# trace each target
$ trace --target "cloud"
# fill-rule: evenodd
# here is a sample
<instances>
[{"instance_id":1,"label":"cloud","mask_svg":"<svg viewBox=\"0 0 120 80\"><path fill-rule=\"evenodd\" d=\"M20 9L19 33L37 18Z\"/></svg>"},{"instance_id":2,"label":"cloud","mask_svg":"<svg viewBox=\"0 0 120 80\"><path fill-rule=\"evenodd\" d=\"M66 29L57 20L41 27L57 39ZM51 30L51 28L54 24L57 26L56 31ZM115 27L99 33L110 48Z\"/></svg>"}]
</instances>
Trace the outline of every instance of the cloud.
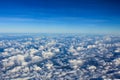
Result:
<instances>
[{"instance_id":1,"label":"cloud","mask_svg":"<svg viewBox=\"0 0 120 80\"><path fill-rule=\"evenodd\" d=\"M46 64L47 69L51 69L53 66L53 64L49 63Z\"/></svg>"},{"instance_id":2,"label":"cloud","mask_svg":"<svg viewBox=\"0 0 120 80\"><path fill-rule=\"evenodd\" d=\"M73 53L77 52L76 51L73 47L72 45L68 50L69 52Z\"/></svg>"},{"instance_id":3,"label":"cloud","mask_svg":"<svg viewBox=\"0 0 120 80\"><path fill-rule=\"evenodd\" d=\"M7 59L6 59L2 60L3 69L4 68L5 68L13 66L15 64L14 61Z\"/></svg>"},{"instance_id":4,"label":"cloud","mask_svg":"<svg viewBox=\"0 0 120 80\"><path fill-rule=\"evenodd\" d=\"M39 66L35 65L33 65L33 69L36 71L40 71L41 69Z\"/></svg>"},{"instance_id":5,"label":"cloud","mask_svg":"<svg viewBox=\"0 0 120 80\"><path fill-rule=\"evenodd\" d=\"M4 59L2 60L4 67L10 67L15 65L15 64L19 65L23 65L23 66L27 65L27 62L25 62L24 55L18 55L20 54L13 56L12 56L7 59Z\"/></svg>"},{"instance_id":6,"label":"cloud","mask_svg":"<svg viewBox=\"0 0 120 80\"><path fill-rule=\"evenodd\" d=\"M120 58L116 58L114 61L115 65L120 65Z\"/></svg>"},{"instance_id":7,"label":"cloud","mask_svg":"<svg viewBox=\"0 0 120 80\"><path fill-rule=\"evenodd\" d=\"M79 59L72 59L74 60L69 60L69 63L75 68L77 68L82 65L84 61Z\"/></svg>"},{"instance_id":8,"label":"cloud","mask_svg":"<svg viewBox=\"0 0 120 80\"><path fill-rule=\"evenodd\" d=\"M97 68L98 67L91 65L93 66L89 66L88 69L92 71L93 73Z\"/></svg>"},{"instance_id":9,"label":"cloud","mask_svg":"<svg viewBox=\"0 0 120 80\"><path fill-rule=\"evenodd\" d=\"M60 49L58 48L54 48L54 51L57 53L61 52L60 51Z\"/></svg>"},{"instance_id":10,"label":"cloud","mask_svg":"<svg viewBox=\"0 0 120 80\"><path fill-rule=\"evenodd\" d=\"M37 62L42 60L42 58L38 56L33 56L32 58L32 62Z\"/></svg>"},{"instance_id":11,"label":"cloud","mask_svg":"<svg viewBox=\"0 0 120 80\"><path fill-rule=\"evenodd\" d=\"M80 51L85 49L82 47L77 47L77 51Z\"/></svg>"},{"instance_id":12,"label":"cloud","mask_svg":"<svg viewBox=\"0 0 120 80\"><path fill-rule=\"evenodd\" d=\"M39 50L43 50L45 47L41 45L39 48Z\"/></svg>"},{"instance_id":13,"label":"cloud","mask_svg":"<svg viewBox=\"0 0 120 80\"><path fill-rule=\"evenodd\" d=\"M120 48L118 48L114 51L118 53L120 52Z\"/></svg>"},{"instance_id":14,"label":"cloud","mask_svg":"<svg viewBox=\"0 0 120 80\"><path fill-rule=\"evenodd\" d=\"M92 48L96 48L96 45L88 45L87 47L88 49Z\"/></svg>"},{"instance_id":15,"label":"cloud","mask_svg":"<svg viewBox=\"0 0 120 80\"><path fill-rule=\"evenodd\" d=\"M49 52L42 52L42 57L45 58L51 58L54 54L55 53Z\"/></svg>"},{"instance_id":16,"label":"cloud","mask_svg":"<svg viewBox=\"0 0 120 80\"><path fill-rule=\"evenodd\" d=\"M21 66L18 66L16 67L9 71L9 72L13 73L18 72L21 70Z\"/></svg>"},{"instance_id":17,"label":"cloud","mask_svg":"<svg viewBox=\"0 0 120 80\"><path fill-rule=\"evenodd\" d=\"M30 49L29 52L32 56L33 55L39 51L36 49Z\"/></svg>"},{"instance_id":18,"label":"cloud","mask_svg":"<svg viewBox=\"0 0 120 80\"><path fill-rule=\"evenodd\" d=\"M111 78L116 79L115 74L119 74L119 70L118 67L120 64L120 60L118 56L120 51L119 47L119 37L115 37L110 40L106 40L105 35L99 35L89 36L76 34L72 35L73 34L68 35L68 34L61 35L56 34L53 37L45 34L41 38L41 34L37 35L33 34L31 35L29 34L30 38L32 36L30 39L27 35L22 36L19 40L17 37L19 37L18 35L14 34L14 38L16 39L11 40L7 39L8 40L2 40L4 45L2 48L5 48L5 51L0 54L0 76L1 80L5 80L9 79L14 80L20 80L37 79L41 80L48 79L56 79L54 80L60 79L73 80L77 79L81 80L92 79L99 79L104 78L102 79L107 79ZM40 37L40 41L38 38L36 41L36 37Z\"/></svg>"},{"instance_id":19,"label":"cloud","mask_svg":"<svg viewBox=\"0 0 120 80\"><path fill-rule=\"evenodd\" d=\"M2 52L1 54L4 56L8 56L10 54L7 52Z\"/></svg>"}]
</instances>

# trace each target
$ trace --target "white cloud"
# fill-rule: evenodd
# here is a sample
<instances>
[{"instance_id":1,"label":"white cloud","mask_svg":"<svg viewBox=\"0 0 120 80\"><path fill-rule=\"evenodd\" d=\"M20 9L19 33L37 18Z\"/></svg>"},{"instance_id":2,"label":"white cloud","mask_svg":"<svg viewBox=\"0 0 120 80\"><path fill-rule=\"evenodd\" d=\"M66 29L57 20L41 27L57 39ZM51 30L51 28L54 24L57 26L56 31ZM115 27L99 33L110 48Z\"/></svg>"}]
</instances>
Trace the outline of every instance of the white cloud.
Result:
<instances>
[{"instance_id":1,"label":"white cloud","mask_svg":"<svg viewBox=\"0 0 120 80\"><path fill-rule=\"evenodd\" d=\"M72 53L75 53L77 51L72 47L74 46L71 46L68 51Z\"/></svg>"},{"instance_id":2,"label":"white cloud","mask_svg":"<svg viewBox=\"0 0 120 80\"><path fill-rule=\"evenodd\" d=\"M29 72L29 70L30 72L29 67L26 67L22 70L25 72Z\"/></svg>"},{"instance_id":3,"label":"white cloud","mask_svg":"<svg viewBox=\"0 0 120 80\"><path fill-rule=\"evenodd\" d=\"M120 65L120 58L118 58L114 60L114 62L116 65Z\"/></svg>"},{"instance_id":4,"label":"white cloud","mask_svg":"<svg viewBox=\"0 0 120 80\"><path fill-rule=\"evenodd\" d=\"M36 49L30 49L29 52L30 50L30 54L34 54L39 51Z\"/></svg>"},{"instance_id":5,"label":"white cloud","mask_svg":"<svg viewBox=\"0 0 120 80\"><path fill-rule=\"evenodd\" d=\"M43 58L49 58L53 56L55 54L51 52L43 52L42 55Z\"/></svg>"},{"instance_id":6,"label":"white cloud","mask_svg":"<svg viewBox=\"0 0 120 80\"><path fill-rule=\"evenodd\" d=\"M120 48L118 48L114 51L116 52L120 52Z\"/></svg>"},{"instance_id":7,"label":"white cloud","mask_svg":"<svg viewBox=\"0 0 120 80\"><path fill-rule=\"evenodd\" d=\"M3 50L7 52L9 51L10 52L14 51L14 48L7 48Z\"/></svg>"},{"instance_id":8,"label":"white cloud","mask_svg":"<svg viewBox=\"0 0 120 80\"><path fill-rule=\"evenodd\" d=\"M87 47L88 49L95 48L96 48L96 45L88 45Z\"/></svg>"},{"instance_id":9,"label":"white cloud","mask_svg":"<svg viewBox=\"0 0 120 80\"><path fill-rule=\"evenodd\" d=\"M9 71L12 73L19 72L20 69L21 71L21 66L18 66Z\"/></svg>"},{"instance_id":10,"label":"white cloud","mask_svg":"<svg viewBox=\"0 0 120 80\"><path fill-rule=\"evenodd\" d=\"M69 63L75 68L76 68L81 65L83 64L83 60L77 59L71 59L73 60L69 60Z\"/></svg>"},{"instance_id":11,"label":"white cloud","mask_svg":"<svg viewBox=\"0 0 120 80\"><path fill-rule=\"evenodd\" d=\"M61 51L57 48L55 48L55 52L57 52L57 53Z\"/></svg>"},{"instance_id":12,"label":"white cloud","mask_svg":"<svg viewBox=\"0 0 120 80\"><path fill-rule=\"evenodd\" d=\"M49 63L47 63L46 66L49 70L50 69L53 67L53 64Z\"/></svg>"},{"instance_id":13,"label":"white cloud","mask_svg":"<svg viewBox=\"0 0 120 80\"><path fill-rule=\"evenodd\" d=\"M2 52L3 57L4 56L8 56L10 54L7 52Z\"/></svg>"},{"instance_id":14,"label":"white cloud","mask_svg":"<svg viewBox=\"0 0 120 80\"><path fill-rule=\"evenodd\" d=\"M8 57L10 58L6 59L8 63L8 64L5 65L9 66L13 66L16 61L18 65L27 65L27 64L24 59L24 55L21 55L17 54L19 55Z\"/></svg>"},{"instance_id":15,"label":"white cloud","mask_svg":"<svg viewBox=\"0 0 120 80\"><path fill-rule=\"evenodd\" d=\"M45 47L41 45L39 48L39 50L43 50Z\"/></svg>"},{"instance_id":16,"label":"white cloud","mask_svg":"<svg viewBox=\"0 0 120 80\"><path fill-rule=\"evenodd\" d=\"M39 66L35 65L33 65L33 69L36 71L40 71L41 69Z\"/></svg>"},{"instance_id":17,"label":"white cloud","mask_svg":"<svg viewBox=\"0 0 120 80\"><path fill-rule=\"evenodd\" d=\"M2 60L2 63L5 69L6 68L14 65L14 61L6 59L7 60Z\"/></svg>"},{"instance_id":18,"label":"white cloud","mask_svg":"<svg viewBox=\"0 0 120 80\"><path fill-rule=\"evenodd\" d=\"M80 51L85 49L82 47L77 47L77 51Z\"/></svg>"},{"instance_id":19,"label":"white cloud","mask_svg":"<svg viewBox=\"0 0 120 80\"><path fill-rule=\"evenodd\" d=\"M42 60L42 58L38 56L33 56L32 59L33 62L36 62Z\"/></svg>"},{"instance_id":20,"label":"white cloud","mask_svg":"<svg viewBox=\"0 0 120 80\"><path fill-rule=\"evenodd\" d=\"M93 66L89 66L88 69L92 71L96 70L97 69L96 66L92 65Z\"/></svg>"},{"instance_id":21,"label":"white cloud","mask_svg":"<svg viewBox=\"0 0 120 80\"><path fill-rule=\"evenodd\" d=\"M120 53L119 42L116 41L120 39L118 38L115 38L115 43L114 41L114 37L112 40L113 42L108 44L107 41L111 41L108 39L106 40L105 41L103 37L101 37L98 36L93 38L95 39L89 38L83 35L78 37L77 35L70 39L69 38L65 38L69 35L65 35L61 37L63 38L59 37L59 36L54 39L51 38L53 37L49 37L43 36L43 39L30 38L26 38L14 40L5 40L1 42L0 41L0 45L4 44L4 46L0 46L6 48L5 51L0 54L0 57L4 57L2 58L0 58L0 65L2 65L2 67L0 67L1 74L0 77L1 78L6 80L7 78L13 80L27 80L32 78L41 79L39 80L46 79L60 79L62 80L64 79L75 80L73 79L77 77L77 78L81 80L89 79L93 77L98 77L102 75L105 75L105 78L107 78L113 75L114 73L109 74L105 74L110 70L119 70L118 67L120 64L120 59L113 56L114 55L113 53L115 52ZM94 58L100 66L90 65L92 64L87 63L87 60L91 59ZM72 55L70 54L62 54L60 53L64 53L64 49L69 52L65 52L67 53L73 53ZM86 44L92 41L94 41L92 45L88 45ZM108 62L105 60L114 58L114 60L109 60L112 62ZM119 71L114 72L116 73L120 73ZM85 65L83 65L85 61L86 61ZM69 67L75 69L69 69ZM99 49L92 49L94 48L98 48ZM54 45L57 43L59 45ZM33 48L35 47L39 49L37 49ZM66 67L63 69L64 65ZM87 46L87 48L84 48L85 45L85 47ZM33 42L31 41L32 39L33 41ZM71 42L71 43L68 42L72 41ZM113 49L116 48L116 50ZM6 71L6 73L3 72ZM75 76L77 76L76 77L72 77ZM56 54L59 53L61 54ZM92 54L87 54L90 53ZM80 37L80 41L79 39ZM97 58L96 56L97 54ZM64 61L65 59L65 63Z\"/></svg>"},{"instance_id":22,"label":"white cloud","mask_svg":"<svg viewBox=\"0 0 120 80\"><path fill-rule=\"evenodd\" d=\"M56 44L56 41L52 40L50 40L52 41L47 43L48 46Z\"/></svg>"}]
</instances>

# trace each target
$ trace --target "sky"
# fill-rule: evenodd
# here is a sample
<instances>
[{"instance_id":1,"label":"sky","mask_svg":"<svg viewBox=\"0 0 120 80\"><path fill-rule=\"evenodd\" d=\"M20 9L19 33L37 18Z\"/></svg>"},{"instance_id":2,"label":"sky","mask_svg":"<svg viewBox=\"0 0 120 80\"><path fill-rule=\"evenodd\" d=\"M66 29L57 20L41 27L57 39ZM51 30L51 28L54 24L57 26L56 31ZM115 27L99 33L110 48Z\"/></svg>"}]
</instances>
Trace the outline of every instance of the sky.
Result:
<instances>
[{"instance_id":1,"label":"sky","mask_svg":"<svg viewBox=\"0 0 120 80\"><path fill-rule=\"evenodd\" d=\"M120 0L0 0L0 33L10 33L8 32L17 33L61 33L113 33L117 34L120 33Z\"/></svg>"}]
</instances>

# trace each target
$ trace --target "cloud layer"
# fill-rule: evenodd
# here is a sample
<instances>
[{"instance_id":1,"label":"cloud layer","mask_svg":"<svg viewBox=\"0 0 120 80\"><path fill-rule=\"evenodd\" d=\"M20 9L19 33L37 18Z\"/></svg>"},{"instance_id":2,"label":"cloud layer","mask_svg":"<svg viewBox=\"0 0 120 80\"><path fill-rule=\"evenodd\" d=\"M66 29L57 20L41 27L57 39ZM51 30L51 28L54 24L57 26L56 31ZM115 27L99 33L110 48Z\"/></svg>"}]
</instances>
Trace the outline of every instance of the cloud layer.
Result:
<instances>
[{"instance_id":1,"label":"cloud layer","mask_svg":"<svg viewBox=\"0 0 120 80\"><path fill-rule=\"evenodd\" d=\"M65 80L63 79L70 80L91 80L98 79L96 80L109 79L120 79L120 68L119 70L120 62L120 38L119 36L111 35L95 35L75 34L25 34L21 36L21 34L14 34L8 35L10 34L4 34L6 35L0 37L0 79L3 80L28 80L28 79L32 80L36 79L41 80Z\"/></svg>"}]
</instances>

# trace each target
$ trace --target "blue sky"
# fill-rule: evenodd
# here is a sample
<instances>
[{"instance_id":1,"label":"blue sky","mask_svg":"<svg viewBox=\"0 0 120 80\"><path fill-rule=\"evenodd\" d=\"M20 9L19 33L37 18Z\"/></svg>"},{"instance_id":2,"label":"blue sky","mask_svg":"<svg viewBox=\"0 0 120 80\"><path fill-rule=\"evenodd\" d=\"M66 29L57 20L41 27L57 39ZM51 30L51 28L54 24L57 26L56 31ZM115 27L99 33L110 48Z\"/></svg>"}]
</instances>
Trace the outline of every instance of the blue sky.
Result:
<instances>
[{"instance_id":1,"label":"blue sky","mask_svg":"<svg viewBox=\"0 0 120 80\"><path fill-rule=\"evenodd\" d=\"M60 33L120 33L120 4L120 0L0 0L0 32L20 32L24 33L25 32L29 32L36 33L41 32Z\"/></svg>"}]
</instances>

